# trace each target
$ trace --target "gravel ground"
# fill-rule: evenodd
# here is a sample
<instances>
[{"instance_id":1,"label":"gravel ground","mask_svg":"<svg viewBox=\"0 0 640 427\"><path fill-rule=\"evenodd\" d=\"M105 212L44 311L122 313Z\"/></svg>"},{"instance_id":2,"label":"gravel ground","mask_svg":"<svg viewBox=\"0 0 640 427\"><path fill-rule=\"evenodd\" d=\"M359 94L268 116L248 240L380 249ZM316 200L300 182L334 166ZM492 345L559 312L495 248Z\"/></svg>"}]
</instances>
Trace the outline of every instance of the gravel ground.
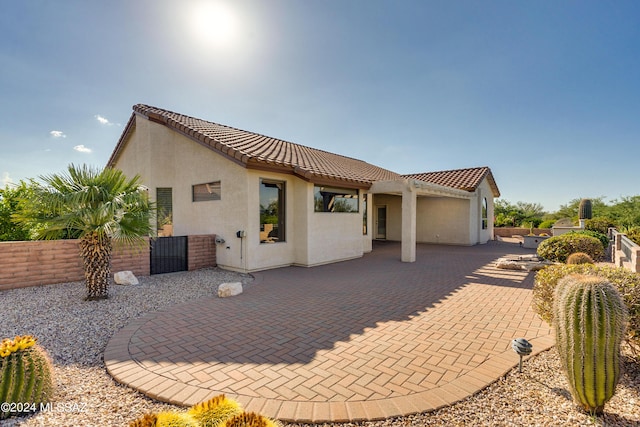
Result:
<instances>
[{"instance_id":1,"label":"gravel ground","mask_svg":"<svg viewBox=\"0 0 640 427\"><path fill-rule=\"evenodd\" d=\"M30 333L39 338L39 342L53 358L57 389L57 395L52 409L24 417L15 417L0 422L4 426L126 426L132 420L147 412L175 409L172 405L157 402L113 381L104 368L102 353L110 337L131 319L173 304L197 298L214 295L217 285L224 282L242 281L246 288L252 286L251 276L215 269L183 273L175 273L141 278L138 286L111 286L109 300L89 302L83 301L85 291L83 282L19 289L0 292L0 338ZM605 414L600 417L592 417L577 410L571 400L554 348L535 357L526 359L522 374L515 369L483 391L455 405L433 412L374 422L340 424L344 426L392 427L434 425L459 426L560 426L573 425L640 426L640 363L625 349L625 371L615 396L605 407Z\"/></svg>"}]
</instances>

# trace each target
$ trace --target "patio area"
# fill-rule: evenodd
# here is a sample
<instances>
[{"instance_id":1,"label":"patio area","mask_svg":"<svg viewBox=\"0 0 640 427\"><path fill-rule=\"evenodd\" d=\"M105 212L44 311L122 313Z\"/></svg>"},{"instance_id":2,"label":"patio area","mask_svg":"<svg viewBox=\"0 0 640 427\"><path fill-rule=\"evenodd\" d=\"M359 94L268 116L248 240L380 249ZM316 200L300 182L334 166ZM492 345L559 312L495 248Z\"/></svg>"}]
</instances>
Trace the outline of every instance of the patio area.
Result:
<instances>
[{"instance_id":1,"label":"patio area","mask_svg":"<svg viewBox=\"0 0 640 427\"><path fill-rule=\"evenodd\" d=\"M156 399L182 405L191 405L222 393L239 401L245 409L285 421L310 422L337 422L379 419L431 410L456 402L486 387L518 364L519 357L510 348L511 339L525 336L533 345L534 354L553 346L553 332L530 308L534 272L495 269L492 263L500 257L535 253L516 244L492 241L485 245L467 247L418 244L415 263L400 263L400 243L376 241L373 252L355 260L310 268L291 267L259 272L241 296L223 299L212 296L136 318L112 337L104 353L105 367L115 379Z\"/></svg>"}]
</instances>

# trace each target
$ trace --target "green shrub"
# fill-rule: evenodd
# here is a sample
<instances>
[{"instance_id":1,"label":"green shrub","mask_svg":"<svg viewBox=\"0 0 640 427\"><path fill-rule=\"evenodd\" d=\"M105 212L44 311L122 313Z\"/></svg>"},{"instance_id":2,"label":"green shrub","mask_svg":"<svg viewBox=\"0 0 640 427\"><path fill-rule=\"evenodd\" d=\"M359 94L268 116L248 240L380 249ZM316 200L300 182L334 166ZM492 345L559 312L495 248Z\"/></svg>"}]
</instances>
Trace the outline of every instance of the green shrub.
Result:
<instances>
[{"instance_id":1,"label":"green shrub","mask_svg":"<svg viewBox=\"0 0 640 427\"><path fill-rule=\"evenodd\" d=\"M555 222L555 220L545 220L539 224L538 228L543 229L548 229L552 228Z\"/></svg>"},{"instance_id":2,"label":"green shrub","mask_svg":"<svg viewBox=\"0 0 640 427\"><path fill-rule=\"evenodd\" d=\"M607 266L597 266L593 264L581 264L575 265L557 264L544 268L536 273L533 294L532 308L540 318L551 325L553 321L553 308L554 292L559 280L570 274L582 274L598 276L605 278L616 287L622 296L629 313L629 324L627 330L627 340L632 347L640 350L640 274L632 272L623 268Z\"/></svg>"},{"instance_id":3,"label":"green shrub","mask_svg":"<svg viewBox=\"0 0 640 427\"><path fill-rule=\"evenodd\" d=\"M609 239L607 235L596 231L590 230L588 230L584 229L586 230L574 231L573 231L568 234L575 233L573 234L585 235L597 238L602 243L603 247L603 250L607 248L609 243Z\"/></svg>"},{"instance_id":4,"label":"green shrub","mask_svg":"<svg viewBox=\"0 0 640 427\"><path fill-rule=\"evenodd\" d=\"M600 240L594 237L580 233L572 232L549 238L540 243L537 249L537 255L547 260L564 263L569 255L578 252L583 252L587 254L594 260L600 260L604 255L604 248Z\"/></svg>"},{"instance_id":5,"label":"green shrub","mask_svg":"<svg viewBox=\"0 0 640 427\"><path fill-rule=\"evenodd\" d=\"M571 254L567 259L566 264L594 264L593 260L588 254L580 252L578 252Z\"/></svg>"},{"instance_id":6,"label":"green shrub","mask_svg":"<svg viewBox=\"0 0 640 427\"><path fill-rule=\"evenodd\" d=\"M639 245L640 245L640 227L633 227L629 229L628 229L626 233L627 237L635 243Z\"/></svg>"},{"instance_id":7,"label":"green shrub","mask_svg":"<svg viewBox=\"0 0 640 427\"><path fill-rule=\"evenodd\" d=\"M611 219L604 217L598 217L594 218L585 220L585 230L595 231L607 235L608 233L608 228L616 226Z\"/></svg>"}]
</instances>

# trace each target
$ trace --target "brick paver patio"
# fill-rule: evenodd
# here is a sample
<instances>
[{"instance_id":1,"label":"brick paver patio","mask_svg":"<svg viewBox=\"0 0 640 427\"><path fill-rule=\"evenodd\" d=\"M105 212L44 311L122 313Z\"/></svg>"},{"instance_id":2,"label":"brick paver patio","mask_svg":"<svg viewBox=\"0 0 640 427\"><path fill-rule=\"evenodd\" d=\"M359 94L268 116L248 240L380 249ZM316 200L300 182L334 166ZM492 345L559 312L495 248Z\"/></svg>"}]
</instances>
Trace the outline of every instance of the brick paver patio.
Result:
<instances>
[{"instance_id":1,"label":"brick paver patio","mask_svg":"<svg viewBox=\"0 0 640 427\"><path fill-rule=\"evenodd\" d=\"M255 273L255 280L241 296L223 299L214 296L182 304L134 320L113 336L103 355L108 372L118 381L159 400L187 406L222 393L239 401L245 409L286 421L315 422L371 420L432 410L465 398L497 380L517 364L519 359L510 346L511 339L524 336L534 345L534 354L553 346L552 330L534 314L530 307L534 273L495 269L493 261L507 254L529 254L534 252L509 243L491 242L485 245L465 247L418 244L416 263L401 263L398 243L376 243L374 251L360 259L311 268L290 267Z\"/></svg>"}]
</instances>

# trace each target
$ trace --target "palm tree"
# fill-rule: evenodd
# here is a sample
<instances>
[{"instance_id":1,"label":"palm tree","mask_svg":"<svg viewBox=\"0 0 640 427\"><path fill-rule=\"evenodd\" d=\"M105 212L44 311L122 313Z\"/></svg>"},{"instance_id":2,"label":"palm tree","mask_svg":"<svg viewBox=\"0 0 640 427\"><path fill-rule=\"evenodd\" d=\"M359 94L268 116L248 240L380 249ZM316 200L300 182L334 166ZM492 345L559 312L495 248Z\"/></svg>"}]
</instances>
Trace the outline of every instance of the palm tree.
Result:
<instances>
[{"instance_id":1,"label":"palm tree","mask_svg":"<svg viewBox=\"0 0 640 427\"><path fill-rule=\"evenodd\" d=\"M104 299L108 297L108 290L113 242L122 242L126 244L144 244L144 237L150 235L153 229L150 220L153 207L149 200L146 188L141 185L139 175L130 180L120 170L109 168L101 170L85 166L79 167L70 164L66 173L39 177L46 184L36 186L35 190L25 202L24 209L15 215L16 220L22 222L39 221L42 226L38 228L36 238L43 239L55 239L77 236L84 265L85 282L87 289L87 300Z\"/></svg>"}]
</instances>

